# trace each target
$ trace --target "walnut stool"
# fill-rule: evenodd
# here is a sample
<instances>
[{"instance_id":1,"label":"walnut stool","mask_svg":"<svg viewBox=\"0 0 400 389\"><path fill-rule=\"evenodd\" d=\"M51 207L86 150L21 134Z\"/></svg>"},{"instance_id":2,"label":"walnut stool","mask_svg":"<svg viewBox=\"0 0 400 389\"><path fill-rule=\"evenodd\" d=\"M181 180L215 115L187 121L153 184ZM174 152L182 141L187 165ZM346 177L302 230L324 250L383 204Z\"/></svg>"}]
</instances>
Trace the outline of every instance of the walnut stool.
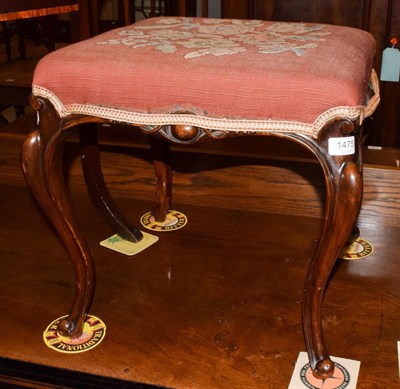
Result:
<instances>
[{"instance_id":1,"label":"walnut stool","mask_svg":"<svg viewBox=\"0 0 400 389\"><path fill-rule=\"evenodd\" d=\"M132 131L140 130L152 136L152 148L155 153L156 191L155 217L159 222L165 218L171 199L171 170L168 160L168 146L169 142L190 144L205 139L215 140L235 136L276 136L292 140L308 149L319 161L325 177L326 195L322 232L311 262L305 283L303 303L303 329L310 362L315 375L321 378L332 376L334 366L325 347L321 325L321 305L326 282L340 251L351 234L360 210L363 187L361 152L361 125L365 117L372 114L379 102L377 79L372 67L375 45L374 39L367 32L351 28L331 25L199 18L161 17L146 20L130 26L114 30L49 54L38 64L34 76L31 104L38 113L38 130L30 134L23 147L22 156L23 169L28 185L62 238L76 269L76 292L69 317L59 324L58 331L67 336L78 336L94 292L94 267L89 247L79 226L64 180L62 165L63 150L68 134L78 125L81 139L83 169L89 192L96 206L120 235L134 242L141 240L141 232L126 221L113 202L106 188L101 171L97 146L96 124L117 122L132 125Z\"/></svg>"}]
</instances>

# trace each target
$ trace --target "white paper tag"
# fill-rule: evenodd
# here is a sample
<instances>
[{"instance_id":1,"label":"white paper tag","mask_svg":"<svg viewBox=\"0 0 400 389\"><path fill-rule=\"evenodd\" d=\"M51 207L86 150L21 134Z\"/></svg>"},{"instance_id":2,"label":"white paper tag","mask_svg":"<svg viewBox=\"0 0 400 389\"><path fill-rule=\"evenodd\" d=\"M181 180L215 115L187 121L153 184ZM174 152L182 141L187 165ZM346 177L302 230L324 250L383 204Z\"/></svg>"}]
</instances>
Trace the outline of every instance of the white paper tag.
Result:
<instances>
[{"instance_id":1,"label":"white paper tag","mask_svg":"<svg viewBox=\"0 0 400 389\"><path fill-rule=\"evenodd\" d=\"M380 80L385 81L400 82L400 50L396 48L387 48L383 51L382 58L382 62Z\"/></svg>"},{"instance_id":2,"label":"white paper tag","mask_svg":"<svg viewBox=\"0 0 400 389\"><path fill-rule=\"evenodd\" d=\"M306 352L300 352L296 364L288 389L302 389L306 388L311 389L319 389L323 388L338 389L356 389L360 365L359 361L335 357L331 357L333 362L335 363L335 369L332 377L328 379L323 380L315 378L312 373L309 362L308 357Z\"/></svg>"},{"instance_id":3,"label":"white paper tag","mask_svg":"<svg viewBox=\"0 0 400 389\"><path fill-rule=\"evenodd\" d=\"M328 142L328 151L329 155L335 156L352 155L355 153L355 137L353 136L349 136L347 137L342 137L330 138Z\"/></svg>"}]
</instances>

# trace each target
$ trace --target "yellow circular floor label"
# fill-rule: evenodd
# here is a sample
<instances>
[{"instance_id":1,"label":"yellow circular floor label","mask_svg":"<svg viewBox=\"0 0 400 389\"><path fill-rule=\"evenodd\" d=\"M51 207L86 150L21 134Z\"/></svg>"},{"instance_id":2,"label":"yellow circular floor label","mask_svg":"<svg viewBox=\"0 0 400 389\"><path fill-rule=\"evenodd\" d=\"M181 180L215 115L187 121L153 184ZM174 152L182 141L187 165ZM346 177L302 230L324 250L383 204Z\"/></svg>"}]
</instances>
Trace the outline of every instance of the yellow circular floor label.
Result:
<instances>
[{"instance_id":1,"label":"yellow circular floor label","mask_svg":"<svg viewBox=\"0 0 400 389\"><path fill-rule=\"evenodd\" d=\"M46 345L50 348L56 351L69 354L85 352L99 345L104 338L106 331L106 327L103 321L96 317L91 315L87 315L84 326L82 335L76 338L71 338L60 335L57 331L58 323L63 319L69 316L65 316L61 317L52 322L47 328L43 334L43 338Z\"/></svg>"},{"instance_id":2,"label":"yellow circular floor label","mask_svg":"<svg viewBox=\"0 0 400 389\"><path fill-rule=\"evenodd\" d=\"M349 246L345 246L340 255L340 258L348 260L357 260L365 258L372 254L374 250L371 244L362 238L358 237Z\"/></svg>"},{"instance_id":3,"label":"yellow circular floor label","mask_svg":"<svg viewBox=\"0 0 400 389\"><path fill-rule=\"evenodd\" d=\"M153 212L148 212L141 217L140 221L143 226L148 229L154 231L170 231L179 229L183 227L187 224L187 217L183 213L173 210L169 210L169 211L164 222L157 222L154 217Z\"/></svg>"}]
</instances>

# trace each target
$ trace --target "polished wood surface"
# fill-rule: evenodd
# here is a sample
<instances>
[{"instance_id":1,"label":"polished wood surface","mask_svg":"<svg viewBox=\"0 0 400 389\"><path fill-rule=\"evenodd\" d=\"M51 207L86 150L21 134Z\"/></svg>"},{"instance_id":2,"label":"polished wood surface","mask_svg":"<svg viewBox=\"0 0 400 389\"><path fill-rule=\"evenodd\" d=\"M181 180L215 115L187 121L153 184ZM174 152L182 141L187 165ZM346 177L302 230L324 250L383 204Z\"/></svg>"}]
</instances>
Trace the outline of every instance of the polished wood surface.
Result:
<instances>
[{"instance_id":1,"label":"polished wood surface","mask_svg":"<svg viewBox=\"0 0 400 389\"><path fill-rule=\"evenodd\" d=\"M78 11L79 7L78 6L77 0L36 0L32 1L24 0L11 0L13 1L1 2L0 5L0 21L7 21L12 20L46 16L56 14L72 12Z\"/></svg>"},{"instance_id":2,"label":"polished wood surface","mask_svg":"<svg viewBox=\"0 0 400 389\"><path fill-rule=\"evenodd\" d=\"M209 155L212 160L185 152L174 152L175 172L174 197L176 208L188 215L189 222L185 228L170 234L159 233L160 242L136 257L126 257L98 246L98 242L112 233L97 215L87 195L81 171L77 143L67 144L66 160L68 181L81 223L96 259L97 290L91 311L107 323L107 333L104 342L91 352L70 356L49 350L42 341L42 332L51 321L68 312L70 292L74 284L73 272L63 247L26 189L19 167L19 152L24 138L15 131L28 129L22 122L1 135L0 208L2 232L0 236L1 277L0 302L2 330L0 334L0 355L10 361L30 363L8 373L30 375L45 367L55 383L85 380L79 373L96 375L92 388L97 388L102 378L120 379L119 387L133 388L135 382L185 389L258 388L281 389L287 387L299 351L304 351L300 315L301 290L307 267L306 257L313 251L321 223L320 218L301 215L306 205L300 202L291 208L292 214L281 215L282 205L277 201L262 210L246 209L245 202L251 205L272 174L285 173L285 180L272 182L271 192L278 191L295 202L297 197L290 182L303 181L302 189L311 191L320 180L314 165L306 162L264 161L264 177L247 157ZM363 237L374 245L375 252L362 261L338 261L326 293L324 307L325 314L326 342L335 355L361 360L358 388L396 388L399 382L396 349L400 319L400 290L397 277L400 271L398 257L400 228L392 226L392 215L375 220L386 208L385 197L392 198L399 213L399 169L389 170L366 166L366 190L372 197L363 204L372 207L368 213L361 212L359 223ZM134 222L153 205L154 181L148 179L153 169L148 148L131 150L108 145L102 154L103 167L110 190L123 210ZM236 208L237 199L224 180L229 176L229 186L240 186L243 172L236 169L244 169L250 181L241 209ZM204 193L210 192L210 187L219 203L210 207ZM379 183L368 179L371 171L380 177ZM382 198L373 205L373 191L377 200L382 189ZM388 186L393 186L393 193L384 195ZM188 169L188 162L196 161L194 169ZM317 192L310 199L321 202ZM196 195L197 206L189 199ZM393 175L386 184L387 174ZM6 364L0 363L1 373Z\"/></svg>"},{"instance_id":3,"label":"polished wood surface","mask_svg":"<svg viewBox=\"0 0 400 389\"><path fill-rule=\"evenodd\" d=\"M0 13L19 12L27 10L36 9L49 8L57 6L67 6L76 4L79 1L75 0L14 0L12 1L2 1L0 4Z\"/></svg>"}]
</instances>

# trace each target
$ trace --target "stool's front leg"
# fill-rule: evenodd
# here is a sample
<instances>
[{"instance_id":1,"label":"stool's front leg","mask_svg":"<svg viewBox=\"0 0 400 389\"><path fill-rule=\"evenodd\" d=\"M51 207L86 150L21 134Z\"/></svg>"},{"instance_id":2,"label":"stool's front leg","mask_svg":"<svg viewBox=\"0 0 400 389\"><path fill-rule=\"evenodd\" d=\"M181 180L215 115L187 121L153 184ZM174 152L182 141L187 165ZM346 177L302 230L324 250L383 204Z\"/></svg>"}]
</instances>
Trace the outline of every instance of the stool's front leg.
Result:
<instances>
[{"instance_id":1,"label":"stool's front leg","mask_svg":"<svg viewBox=\"0 0 400 389\"><path fill-rule=\"evenodd\" d=\"M92 201L97 211L100 213L115 232L125 239L132 242L138 242L144 237L140 231L127 221L114 202L108 190L103 177L98 146L97 123L88 123L79 127L79 134L81 150L81 158L82 166L87 188Z\"/></svg>"},{"instance_id":2,"label":"stool's front leg","mask_svg":"<svg viewBox=\"0 0 400 389\"><path fill-rule=\"evenodd\" d=\"M32 99L32 106L40 112L40 131L35 131L28 136L22 148L22 167L28 185L39 204L47 215L59 234L72 259L76 275L76 287L75 298L68 318L60 322L58 328L59 332L67 336L79 336L82 332L84 320L93 296L95 279L94 268L89 248L78 226L71 199L65 185L63 167L63 153L67 134L62 131L62 123L51 104L44 100Z\"/></svg>"},{"instance_id":3,"label":"stool's front leg","mask_svg":"<svg viewBox=\"0 0 400 389\"><path fill-rule=\"evenodd\" d=\"M322 165L324 171L326 187L326 197L324 217L322 231L318 245L311 261L305 284L303 306L303 325L306 344L312 369L315 376L323 379L332 376L334 368L333 364L326 349L322 331L321 318L321 309L324 290L330 273L335 262L345 244L352 232L361 207L363 184L361 168L359 139L356 134L355 141L357 146L353 155L339 156L331 156L328 151L328 139L319 139L320 146L314 151ZM345 123L338 128L354 129L352 125ZM343 131L335 136L346 135Z\"/></svg>"}]
</instances>

